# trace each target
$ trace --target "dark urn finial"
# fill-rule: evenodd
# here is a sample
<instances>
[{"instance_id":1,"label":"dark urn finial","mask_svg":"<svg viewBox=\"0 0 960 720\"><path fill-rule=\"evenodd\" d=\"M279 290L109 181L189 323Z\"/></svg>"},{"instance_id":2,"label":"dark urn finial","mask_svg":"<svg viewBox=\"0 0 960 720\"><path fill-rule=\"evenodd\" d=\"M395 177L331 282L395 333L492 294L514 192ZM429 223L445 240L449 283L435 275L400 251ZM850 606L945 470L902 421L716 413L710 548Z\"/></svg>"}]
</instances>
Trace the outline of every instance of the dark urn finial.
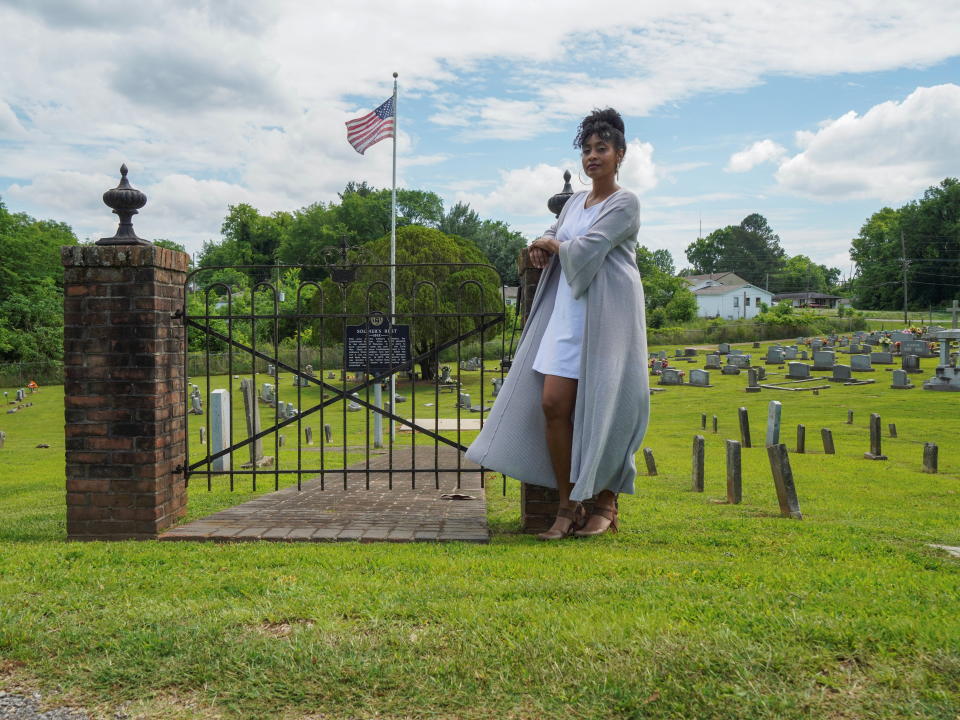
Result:
<instances>
[{"instance_id":1,"label":"dark urn finial","mask_svg":"<svg viewBox=\"0 0 960 720\"><path fill-rule=\"evenodd\" d=\"M573 193L571 182L571 174L569 170L565 170L563 177L565 183L562 191L552 196L547 203L548 209L558 217L564 206Z\"/></svg>"},{"instance_id":2,"label":"dark urn finial","mask_svg":"<svg viewBox=\"0 0 960 720\"><path fill-rule=\"evenodd\" d=\"M132 187L127 179L128 167L123 163L120 168L121 180L116 187L105 192L103 196L103 201L120 219L116 234L112 237L99 239L95 244L100 245L151 245L149 241L139 238L135 233L131 219L147 202L147 196L142 192Z\"/></svg>"}]
</instances>

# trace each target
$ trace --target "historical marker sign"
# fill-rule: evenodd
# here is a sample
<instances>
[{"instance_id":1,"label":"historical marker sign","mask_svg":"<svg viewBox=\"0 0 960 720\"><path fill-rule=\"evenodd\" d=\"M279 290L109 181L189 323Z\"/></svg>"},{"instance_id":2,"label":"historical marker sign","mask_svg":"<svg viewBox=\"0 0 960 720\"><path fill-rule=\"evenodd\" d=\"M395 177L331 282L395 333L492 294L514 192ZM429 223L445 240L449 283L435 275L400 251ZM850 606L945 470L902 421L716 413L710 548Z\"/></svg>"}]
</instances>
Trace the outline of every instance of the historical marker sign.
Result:
<instances>
[{"instance_id":1,"label":"historical marker sign","mask_svg":"<svg viewBox=\"0 0 960 720\"><path fill-rule=\"evenodd\" d=\"M347 326L344 339L345 369L352 371L378 371L392 369L399 370L409 366L411 361L410 346L410 329L408 325L391 325L383 314L374 314L367 323L361 325Z\"/></svg>"}]
</instances>

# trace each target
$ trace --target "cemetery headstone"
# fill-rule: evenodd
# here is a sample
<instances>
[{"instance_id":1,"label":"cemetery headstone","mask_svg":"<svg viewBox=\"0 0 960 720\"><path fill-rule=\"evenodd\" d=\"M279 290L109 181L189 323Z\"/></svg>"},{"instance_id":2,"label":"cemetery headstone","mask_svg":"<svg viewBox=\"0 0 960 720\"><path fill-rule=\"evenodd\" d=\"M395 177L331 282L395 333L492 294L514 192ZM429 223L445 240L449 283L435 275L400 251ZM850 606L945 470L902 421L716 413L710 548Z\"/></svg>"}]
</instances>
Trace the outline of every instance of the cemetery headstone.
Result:
<instances>
[{"instance_id":1,"label":"cemetery headstone","mask_svg":"<svg viewBox=\"0 0 960 720\"><path fill-rule=\"evenodd\" d=\"M741 371L740 367L733 365L724 365L721 371L722 375L739 375Z\"/></svg>"},{"instance_id":2,"label":"cemetery headstone","mask_svg":"<svg viewBox=\"0 0 960 720\"><path fill-rule=\"evenodd\" d=\"M893 355L891 352L881 351L876 352L870 352L870 361L875 364L893 364Z\"/></svg>"},{"instance_id":3,"label":"cemetery headstone","mask_svg":"<svg viewBox=\"0 0 960 720\"><path fill-rule=\"evenodd\" d=\"M493 397L497 397L501 389L503 382L503 378L496 377L492 379L493 391Z\"/></svg>"},{"instance_id":4,"label":"cemetery headstone","mask_svg":"<svg viewBox=\"0 0 960 720\"><path fill-rule=\"evenodd\" d=\"M766 446L777 445L779 442L782 406L780 401L773 400L769 402L768 411L766 439Z\"/></svg>"},{"instance_id":5,"label":"cemetery headstone","mask_svg":"<svg viewBox=\"0 0 960 720\"><path fill-rule=\"evenodd\" d=\"M838 364L833 366L833 376L827 379L832 382L849 382L852 378L851 369L849 365Z\"/></svg>"},{"instance_id":6,"label":"cemetery headstone","mask_svg":"<svg viewBox=\"0 0 960 720\"><path fill-rule=\"evenodd\" d=\"M887 456L883 455L881 445L882 441L881 436L881 419L879 414L873 413L870 417L870 451L864 454L865 459L878 460L887 460Z\"/></svg>"},{"instance_id":7,"label":"cemetery headstone","mask_svg":"<svg viewBox=\"0 0 960 720\"><path fill-rule=\"evenodd\" d=\"M690 385L700 387L712 387L710 383L710 374L707 370L693 369L690 373Z\"/></svg>"},{"instance_id":8,"label":"cemetery headstone","mask_svg":"<svg viewBox=\"0 0 960 720\"><path fill-rule=\"evenodd\" d=\"M796 452L799 454L805 454L805 425L801 424L798 424L797 429Z\"/></svg>"},{"instance_id":9,"label":"cemetery headstone","mask_svg":"<svg viewBox=\"0 0 960 720\"><path fill-rule=\"evenodd\" d=\"M934 443L925 441L923 451L923 472L932 474L936 474L938 471L938 446Z\"/></svg>"},{"instance_id":10,"label":"cemetery headstone","mask_svg":"<svg viewBox=\"0 0 960 720\"><path fill-rule=\"evenodd\" d=\"M782 516L797 519L803 519L798 500L786 446L781 444L775 444L767 448L779 504Z\"/></svg>"},{"instance_id":11,"label":"cemetery headstone","mask_svg":"<svg viewBox=\"0 0 960 720\"><path fill-rule=\"evenodd\" d=\"M719 354L711 354L706 356L706 362L705 369L709 370L713 369L717 370L721 369L721 359Z\"/></svg>"},{"instance_id":12,"label":"cemetery headstone","mask_svg":"<svg viewBox=\"0 0 960 720\"><path fill-rule=\"evenodd\" d=\"M701 435L696 435L693 440L692 459L692 490L696 492L704 492L704 463L705 459L704 448L704 437Z\"/></svg>"},{"instance_id":13,"label":"cemetery headstone","mask_svg":"<svg viewBox=\"0 0 960 720\"><path fill-rule=\"evenodd\" d=\"M738 416L741 438L742 447L748 448L752 448L751 441L750 428L749 424L748 411L746 407L740 407L738 410Z\"/></svg>"},{"instance_id":14,"label":"cemetery headstone","mask_svg":"<svg viewBox=\"0 0 960 720\"><path fill-rule=\"evenodd\" d=\"M895 423L888 423L888 431L889 437L893 438L897 438L897 431Z\"/></svg>"},{"instance_id":15,"label":"cemetery headstone","mask_svg":"<svg viewBox=\"0 0 960 720\"><path fill-rule=\"evenodd\" d=\"M870 355L866 354L857 354L851 356L851 370L854 372L873 372Z\"/></svg>"},{"instance_id":16,"label":"cemetery headstone","mask_svg":"<svg viewBox=\"0 0 960 720\"><path fill-rule=\"evenodd\" d=\"M311 426L307 426L304 428L305 444L308 445L313 445L313 432Z\"/></svg>"},{"instance_id":17,"label":"cemetery headstone","mask_svg":"<svg viewBox=\"0 0 960 720\"><path fill-rule=\"evenodd\" d=\"M779 365L784 363L784 354L783 349L775 346L768 347L765 364L770 365Z\"/></svg>"},{"instance_id":18,"label":"cemetery headstone","mask_svg":"<svg viewBox=\"0 0 960 720\"><path fill-rule=\"evenodd\" d=\"M914 385L909 382L907 373L901 369L893 370L891 389L913 389Z\"/></svg>"},{"instance_id":19,"label":"cemetery headstone","mask_svg":"<svg viewBox=\"0 0 960 720\"><path fill-rule=\"evenodd\" d=\"M905 373L916 374L922 372L919 362L918 356L913 354L901 354L901 368Z\"/></svg>"},{"instance_id":20,"label":"cemetery headstone","mask_svg":"<svg viewBox=\"0 0 960 720\"><path fill-rule=\"evenodd\" d=\"M960 329L955 330L946 330L938 333L938 338L940 342L940 358L939 363L935 370L935 376L924 382L923 389L930 390L960 392L960 367L951 364L950 349L950 340L960 340Z\"/></svg>"},{"instance_id":21,"label":"cemetery headstone","mask_svg":"<svg viewBox=\"0 0 960 720\"><path fill-rule=\"evenodd\" d=\"M332 440L332 426L329 424L324 424L323 428L324 432L324 436L327 443L330 443Z\"/></svg>"},{"instance_id":22,"label":"cemetery headstone","mask_svg":"<svg viewBox=\"0 0 960 720\"><path fill-rule=\"evenodd\" d=\"M821 431L821 435L824 454L835 454L835 448L831 429L823 428Z\"/></svg>"},{"instance_id":23,"label":"cemetery headstone","mask_svg":"<svg viewBox=\"0 0 960 720\"><path fill-rule=\"evenodd\" d=\"M205 444L206 442L206 428L204 427L200 427L199 430L199 436L200 444Z\"/></svg>"},{"instance_id":24,"label":"cemetery headstone","mask_svg":"<svg viewBox=\"0 0 960 720\"><path fill-rule=\"evenodd\" d=\"M718 346L718 350L717 354L729 354L731 349L729 343L720 343Z\"/></svg>"},{"instance_id":25,"label":"cemetery headstone","mask_svg":"<svg viewBox=\"0 0 960 720\"><path fill-rule=\"evenodd\" d=\"M739 504L742 500L742 479L741 456L741 446L739 442L727 439L725 443L726 451L727 487L727 502L731 504Z\"/></svg>"},{"instance_id":26,"label":"cemetery headstone","mask_svg":"<svg viewBox=\"0 0 960 720\"><path fill-rule=\"evenodd\" d=\"M798 348L795 346L788 346L783 349L783 356L786 361L792 360L796 360L798 356Z\"/></svg>"},{"instance_id":27,"label":"cemetery headstone","mask_svg":"<svg viewBox=\"0 0 960 720\"><path fill-rule=\"evenodd\" d=\"M748 383L745 389L747 393L754 393L759 392L763 389L758 385L758 376L756 368L748 368L747 372L748 378Z\"/></svg>"},{"instance_id":28,"label":"cemetery headstone","mask_svg":"<svg viewBox=\"0 0 960 720\"><path fill-rule=\"evenodd\" d=\"M835 354L833 351L823 350L815 350L813 353L813 371L823 371L832 370L835 363Z\"/></svg>"},{"instance_id":29,"label":"cemetery headstone","mask_svg":"<svg viewBox=\"0 0 960 720\"><path fill-rule=\"evenodd\" d=\"M658 384L661 385L683 385L683 379L678 370L671 368L664 368L661 372L660 378Z\"/></svg>"},{"instance_id":30,"label":"cemetery headstone","mask_svg":"<svg viewBox=\"0 0 960 720\"><path fill-rule=\"evenodd\" d=\"M657 476L657 468L653 452L651 448L644 448L643 453L647 470L649 476Z\"/></svg>"},{"instance_id":31,"label":"cemetery headstone","mask_svg":"<svg viewBox=\"0 0 960 720\"><path fill-rule=\"evenodd\" d=\"M210 392L210 424L211 434L209 447L211 455L215 455L229 447L230 441L230 395L226 389L217 389ZM211 469L215 472L227 472L230 467L230 452L211 461Z\"/></svg>"},{"instance_id":32,"label":"cemetery headstone","mask_svg":"<svg viewBox=\"0 0 960 720\"><path fill-rule=\"evenodd\" d=\"M914 339L901 341L900 351L901 355L908 354L916 355L919 357L928 358L933 357L929 342L924 340Z\"/></svg>"},{"instance_id":33,"label":"cemetery headstone","mask_svg":"<svg viewBox=\"0 0 960 720\"><path fill-rule=\"evenodd\" d=\"M789 362L788 367L788 373L787 377L790 379L805 379L810 378L810 368L807 364L799 362Z\"/></svg>"},{"instance_id":34,"label":"cemetery headstone","mask_svg":"<svg viewBox=\"0 0 960 720\"><path fill-rule=\"evenodd\" d=\"M247 437L253 437L261 432L260 409L256 397L253 381L245 378L241 380L241 389L244 405L244 410L247 433ZM256 466L263 457L262 437L248 444L250 460L249 461L252 466Z\"/></svg>"},{"instance_id":35,"label":"cemetery headstone","mask_svg":"<svg viewBox=\"0 0 960 720\"><path fill-rule=\"evenodd\" d=\"M0 431L0 449L4 448L6 436L6 432L4 431Z\"/></svg>"},{"instance_id":36,"label":"cemetery headstone","mask_svg":"<svg viewBox=\"0 0 960 720\"><path fill-rule=\"evenodd\" d=\"M751 366L751 355L735 354L729 354L727 360L728 364L732 365L741 369L745 369Z\"/></svg>"},{"instance_id":37,"label":"cemetery headstone","mask_svg":"<svg viewBox=\"0 0 960 720\"><path fill-rule=\"evenodd\" d=\"M201 415L203 414L202 404L202 400L199 394L195 393L190 396L191 404L190 414Z\"/></svg>"}]
</instances>

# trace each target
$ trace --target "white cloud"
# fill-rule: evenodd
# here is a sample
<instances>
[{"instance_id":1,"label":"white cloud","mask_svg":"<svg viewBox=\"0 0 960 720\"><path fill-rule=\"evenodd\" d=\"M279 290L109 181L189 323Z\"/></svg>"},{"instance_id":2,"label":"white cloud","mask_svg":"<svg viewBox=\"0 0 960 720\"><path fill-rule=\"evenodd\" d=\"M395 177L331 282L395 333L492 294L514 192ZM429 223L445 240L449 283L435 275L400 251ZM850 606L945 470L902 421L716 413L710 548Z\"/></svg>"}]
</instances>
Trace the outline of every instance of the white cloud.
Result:
<instances>
[{"instance_id":1,"label":"white cloud","mask_svg":"<svg viewBox=\"0 0 960 720\"><path fill-rule=\"evenodd\" d=\"M775 162L782 158L787 152L786 148L769 139L755 142L745 149L731 155L725 170L729 172L739 173L746 172L761 164L769 162Z\"/></svg>"},{"instance_id":2,"label":"white cloud","mask_svg":"<svg viewBox=\"0 0 960 720\"><path fill-rule=\"evenodd\" d=\"M960 155L960 135L955 131L960 124L960 85L947 84L918 88L901 102L890 101L875 106L861 116L853 111L825 123L815 132L797 133L797 143L802 151L784 161L775 173L780 188L808 197L829 200L869 198L885 202L902 202L914 197L927 187L957 172L956 160Z\"/></svg>"},{"instance_id":3,"label":"white cloud","mask_svg":"<svg viewBox=\"0 0 960 720\"><path fill-rule=\"evenodd\" d=\"M621 185L641 196L656 187L659 181L658 169L653 160L653 153L654 149L651 143L634 140L627 143L627 151L620 169Z\"/></svg>"},{"instance_id":4,"label":"white cloud","mask_svg":"<svg viewBox=\"0 0 960 720\"><path fill-rule=\"evenodd\" d=\"M16 115L6 102L0 100L0 137L6 137L14 139L19 138L25 135L25 131Z\"/></svg>"},{"instance_id":5,"label":"white cloud","mask_svg":"<svg viewBox=\"0 0 960 720\"><path fill-rule=\"evenodd\" d=\"M524 216L544 216L546 203L551 196L562 190L564 170L570 170L572 174L572 185L575 192L588 187L575 172L579 169L579 160L570 163L554 165L543 163L533 166L501 171L499 181L494 189L485 193L475 186L457 190L454 196L454 202L460 201L469 203L482 217L506 213ZM659 181L659 172L653 160L653 145L636 139L628 142L628 148L620 173L620 185L640 195L656 187Z\"/></svg>"},{"instance_id":6,"label":"white cloud","mask_svg":"<svg viewBox=\"0 0 960 720\"><path fill-rule=\"evenodd\" d=\"M541 163L535 166L514 169L500 172L500 180L495 189L486 194L473 192L456 192L455 201L467 202L482 216L486 217L500 213L507 213L525 216L546 216L546 200L561 190L564 169L558 166Z\"/></svg>"},{"instance_id":7,"label":"white cloud","mask_svg":"<svg viewBox=\"0 0 960 720\"><path fill-rule=\"evenodd\" d=\"M311 201L332 199L346 181L367 179L380 187L389 176L390 154L385 143L360 158L344 142L343 121L386 96L391 71L401 72L400 168L443 163L450 149L429 142L428 132L466 143L499 137L513 149L569 123L594 106L614 105L630 119L702 93L744 90L774 75L821 75L928 66L960 53L960 5L952 0L929 0L905 12L898 2L770 4L767 0L747 0L734 4L687 0L664 4L604 0L587 14L578 0L557 0L546 13L540 4L501 0L474 3L416 0L400 12L394 0L361 0L355 3L304 3L297 0L142 0L136 3L94 0L0 0L0 25L5 31L0 69L0 176L13 179L0 193L28 204L21 209L45 218L59 212L81 235L101 233L105 223L99 195L115 183L114 170L124 159L131 167L131 179L152 197L136 227L189 243L217 236L225 205L214 214L211 204L242 197L263 210L292 209ZM450 180L480 208L543 217L545 199L560 189L563 163L534 164L542 157L558 158L564 151L553 148L502 162L500 167L529 166L505 172L491 193L461 183L493 179L471 168L467 150ZM624 185L641 193L669 181L669 173L653 163L651 147L634 140L622 173ZM429 98L425 112L439 121L405 125L404 100ZM784 177L783 186L805 188L798 172ZM811 153L821 142L813 138L803 161L822 168ZM92 196L66 199L73 178L73 192Z\"/></svg>"}]
</instances>

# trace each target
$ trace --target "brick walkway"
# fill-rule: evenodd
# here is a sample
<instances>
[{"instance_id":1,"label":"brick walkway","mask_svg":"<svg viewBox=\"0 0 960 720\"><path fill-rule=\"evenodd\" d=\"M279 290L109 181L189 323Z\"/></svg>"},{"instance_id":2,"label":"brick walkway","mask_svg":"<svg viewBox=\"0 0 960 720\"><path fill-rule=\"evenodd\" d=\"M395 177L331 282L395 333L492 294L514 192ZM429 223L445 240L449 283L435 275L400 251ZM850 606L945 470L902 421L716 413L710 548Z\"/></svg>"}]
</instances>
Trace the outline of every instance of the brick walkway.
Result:
<instances>
[{"instance_id":1,"label":"brick walkway","mask_svg":"<svg viewBox=\"0 0 960 720\"><path fill-rule=\"evenodd\" d=\"M371 456L370 490L365 489L366 477L362 474L351 474L348 490L344 490L341 477L328 476L322 491L319 479L305 481L299 493L295 486L265 495L201 519L174 528L159 536L161 540L219 541L223 542L258 540L285 541L357 541L364 542L459 541L485 543L489 541L484 493L480 486L479 467L462 459L461 488L456 489L456 473L441 473L438 491L434 473L417 472L417 489L411 489L410 473L395 474L391 491L386 472L375 472L388 467L389 455ZM440 467L456 467L456 451L446 446L440 446ZM407 467L411 465L409 448L395 448L393 455L394 466ZM473 496L472 500L441 499L442 494L458 493ZM417 466L425 465L427 452L417 451Z\"/></svg>"}]
</instances>

